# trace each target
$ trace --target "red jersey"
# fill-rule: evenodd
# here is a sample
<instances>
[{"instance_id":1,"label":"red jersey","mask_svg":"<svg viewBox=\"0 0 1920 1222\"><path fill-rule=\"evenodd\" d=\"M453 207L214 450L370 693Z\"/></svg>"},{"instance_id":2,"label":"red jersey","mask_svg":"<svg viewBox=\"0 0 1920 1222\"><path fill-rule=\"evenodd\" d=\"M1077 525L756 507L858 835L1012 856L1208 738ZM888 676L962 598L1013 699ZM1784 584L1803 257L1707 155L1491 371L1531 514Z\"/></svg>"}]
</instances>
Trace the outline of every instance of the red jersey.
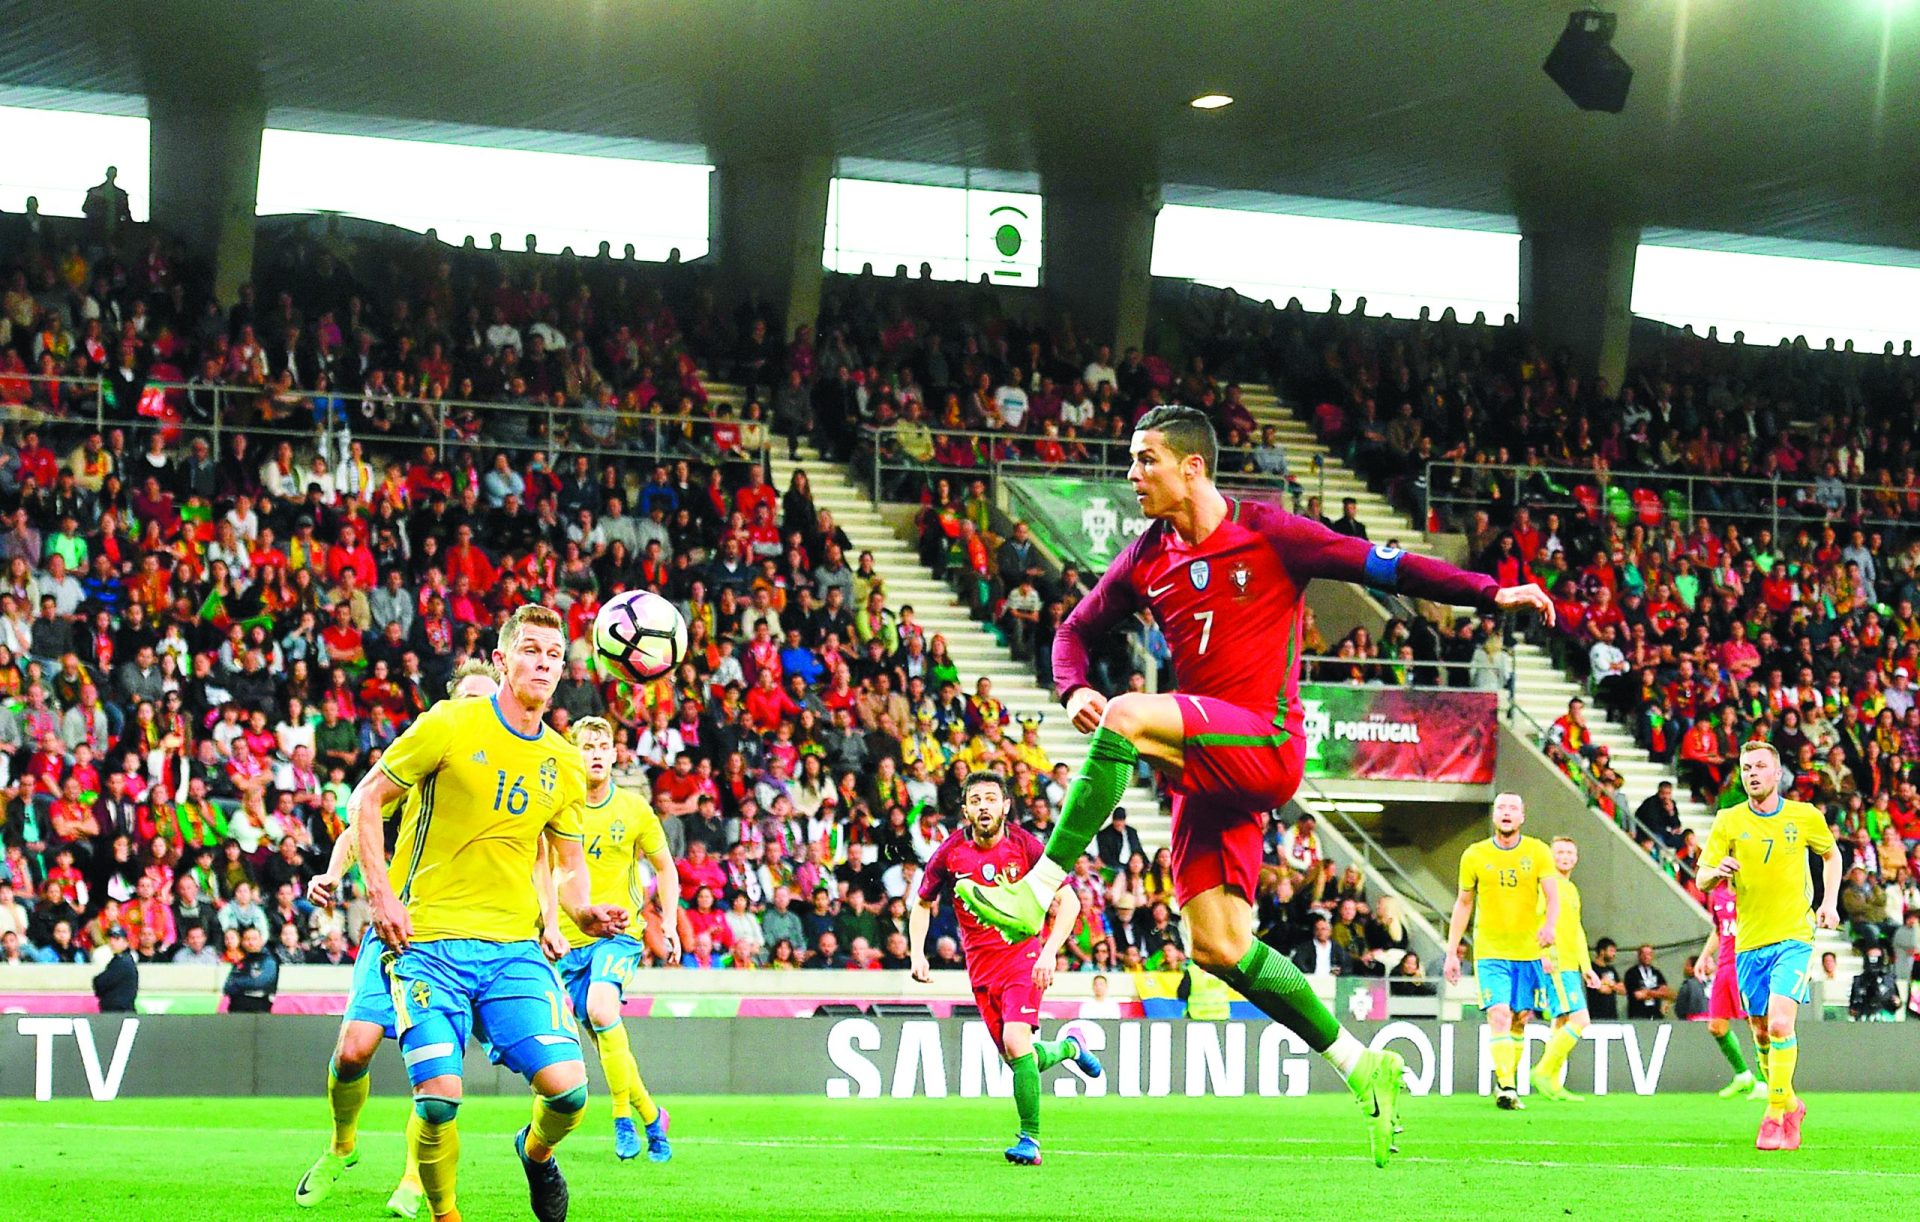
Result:
<instances>
[{"instance_id":1,"label":"red jersey","mask_svg":"<svg viewBox=\"0 0 1920 1222\"><path fill-rule=\"evenodd\" d=\"M1731 971L1736 949L1737 918L1734 889L1731 883L1715 887L1708 895L1708 909L1718 939L1716 962L1716 971Z\"/></svg>"},{"instance_id":2,"label":"red jersey","mask_svg":"<svg viewBox=\"0 0 1920 1222\"><path fill-rule=\"evenodd\" d=\"M1121 553L1056 632L1053 656L1056 689L1063 700L1085 685L1090 648L1106 632L1142 608L1149 610L1168 639L1178 690L1273 714L1273 724L1297 735L1304 732L1304 710L1298 698L1303 592L1316 576L1358 583L1377 589L1490 610L1498 584L1488 575L1467 572L1436 560L1337 533L1319 523L1265 503L1228 498L1228 515L1203 542L1187 544L1165 520L1155 521Z\"/></svg>"},{"instance_id":3,"label":"red jersey","mask_svg":"<svg viewBox=\"0 0 1920 1222\"><path fill-rule=\"evenodd\" d=\"M929 858L921 875L919 898L930 903L950 890L956 879L971 879L983 884L1010 883L1023 876L1045 854L1042 842L1028 831L1008 823L999 841L989 848L978 848L965 827L949 836ZM1010 945L998 931L980 922L963 904L954 904L970 982L976 989L1014 983L1030 975L1042 943L1038 936Z\"/></svg>"}]
</instances>

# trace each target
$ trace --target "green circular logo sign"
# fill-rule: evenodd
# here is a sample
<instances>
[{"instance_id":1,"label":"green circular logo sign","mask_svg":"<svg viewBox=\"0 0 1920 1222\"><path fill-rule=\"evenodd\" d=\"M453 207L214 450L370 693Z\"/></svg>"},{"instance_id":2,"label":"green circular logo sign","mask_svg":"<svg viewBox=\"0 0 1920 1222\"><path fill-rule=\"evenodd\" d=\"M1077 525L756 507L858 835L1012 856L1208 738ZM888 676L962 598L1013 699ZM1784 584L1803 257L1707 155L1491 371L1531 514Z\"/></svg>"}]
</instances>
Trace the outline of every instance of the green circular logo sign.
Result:
<instances>
[{"instance_id":1,"label":"green circular logo sign","mask_svg":"<svg viewBox=\"0 0 1920 1222\"><path fill-rule=\"evenodd\" d=\"M1011 257L1017 254L1023 245L1023 238L1018 229L1012 224L1003 224L995 233L995 243L998 250L1004 257Z\"/></svg>"}]
</instances>

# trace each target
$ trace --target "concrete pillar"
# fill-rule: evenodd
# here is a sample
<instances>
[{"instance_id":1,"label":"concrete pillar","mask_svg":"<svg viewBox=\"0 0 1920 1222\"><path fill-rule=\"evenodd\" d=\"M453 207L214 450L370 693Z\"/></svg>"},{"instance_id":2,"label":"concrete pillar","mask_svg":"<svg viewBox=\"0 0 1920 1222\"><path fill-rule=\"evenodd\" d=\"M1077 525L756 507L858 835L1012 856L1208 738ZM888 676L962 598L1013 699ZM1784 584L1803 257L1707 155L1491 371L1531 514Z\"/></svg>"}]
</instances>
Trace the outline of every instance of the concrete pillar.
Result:
<instances>
[{"instance_id":1,"label":"concrete pillar","mask_svg":"<svg viewBox=\"0 0 1920 1222\"><path fill-rule=\"evenodd\" d=\"M211 263L215 298L226 305L236 300L239 285L251 278L256 229L255 216L265 104L257 94L217 94L160 91L149 94L151 220L186 246L190 253Z\"/></svg>"},{"instance_id":2,"label":"concrete pillar","mask_svg":"<svg viewBox=\"0 0 1920 1222\"><path fill-rule=\"evenodd\" d=\"M1602 377L1616 392L1622 385L1628 361L1634 267L1641 232L1637 226L1597 221L1580 223L1530 222L1523 216L1520 254L1519 319L1547 351L1563 347L1572 351L1575 369L1585 377Z\"/></svg>"},{"instance_id":3,"label":"concrete pillar","mask_svg":"<svg viewBox=\"0 0 1920 1222\"><path fill-rule=\"evenodd\" d=\"M712 199L712 242L717 253L722 281L732 295L752 291L777 315L781 337L789 339L797 325L816 322L823 276L824 241L833 158L821 154L778 160L728 157L722 154L717 161Z\"/></svg>"},{"instance_id":4,"label":"concrete pillar","mask_svg":"<svg viewBox=\"0 0 1920 1222\"><path fill-rule=\"evenodd\" d=\"M1043 176L1043 283L1058 306L1072 314L1079 334L1095 342L1111 341L1116 355L1131 347L1144 347L1151 291L1151 265L1156 217L1163 203L1158 185L1063 175Z\"/></svg>"}]
</instances>

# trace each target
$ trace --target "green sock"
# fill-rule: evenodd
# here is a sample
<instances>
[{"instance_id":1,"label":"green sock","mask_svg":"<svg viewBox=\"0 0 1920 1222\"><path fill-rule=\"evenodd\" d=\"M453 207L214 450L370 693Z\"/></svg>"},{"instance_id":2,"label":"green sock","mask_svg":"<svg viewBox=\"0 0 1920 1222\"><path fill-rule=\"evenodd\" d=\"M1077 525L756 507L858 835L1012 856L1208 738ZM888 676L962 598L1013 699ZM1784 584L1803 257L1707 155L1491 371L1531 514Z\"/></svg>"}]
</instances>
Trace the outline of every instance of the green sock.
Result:
<instances>
[{"instance_id":1,"label":"green sock","mask_svg":"<svg viewBox=\"0 0 1920 1222\"><path fill-rule=\"evenodd\" d=\"M1036 1040L1033 1045L1033 1050L1037 1071L1043 1073L1062 1062L1070 1059L1076 1054L1071 1037L1063 1037L1052 1042Z\"/></svg>"},{"instance_id":2,"label":"green sock","mask_svg":"<svg viewBox=\"0 0 1920 1222\"><path fill-rule=\"evenodd\" d=\"M1069 872L1108 819L1131 781L1138 752L1126 737L1103 726L1094 731L1087 755L1076 778L1071 782L1046 845L1045 857Z\"/></svg>"},{"instance_id":3,"label":"green sock","mask_svg":"<svg viewBox=\"0 0 1920 1222\"><path fill-rule=\"evenodd\" d=\"M1040 1134L1039 1118L1040 1104L1040 1072L1033 1052L1012 1059L1009 1063L1013 1073L1013 1093L1020 1119L1020 1134L1037 1139Z\"/></svg>"},{"instance_id":4,"label":"green sock","mask_svg":"<svg viewBox=\"0 0 1920 1222\"><path fill-rule=\"evenodd\" d=\"M1768 1077L1766 1069L1768 1058L1768 1043L1756 1036L1755 1041L1756 1055L1752 1070L1757 1081L1765 1083Z\"/></svg>"},{"instance_id":5,"label":"green sock","mask_svg":"<svg viewBox=\"0 0 1920 1222\"><path fill-rule=\"evenodd\" d=\"M1736 1074L1747 1073L1749 1069L1736 1037L1731 1030L1714 1037L1721 1052Z\"/></svg>"},{"instance_id":6,"label":"green sock","mask_svg":"<svg viewBox=\"0 0 1920 1222\"><path fill-rule=\"evenodd\" d=\"M1274 1020L1294 1031L1316 1052L1325 1052L1340 1034L1340 1024L1319 998L1306 978L1286 956L1256 940L1236 967L1220 974L1222 979Z\"/></svg>"}]
</instances>

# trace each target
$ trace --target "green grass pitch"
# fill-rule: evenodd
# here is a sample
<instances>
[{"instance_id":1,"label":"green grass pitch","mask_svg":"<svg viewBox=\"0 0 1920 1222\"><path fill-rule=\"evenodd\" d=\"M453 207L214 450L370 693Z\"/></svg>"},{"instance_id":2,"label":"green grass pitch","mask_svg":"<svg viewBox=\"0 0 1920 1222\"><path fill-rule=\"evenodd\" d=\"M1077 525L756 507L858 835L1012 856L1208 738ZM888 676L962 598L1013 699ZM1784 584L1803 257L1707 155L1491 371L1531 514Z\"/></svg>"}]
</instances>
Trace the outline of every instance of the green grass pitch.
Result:
<instances>
[{"instance_id":1,"label":"green grass pitch","mask_svg":"<svg viewBox=\"0 0 1920 1222\"><path fill-rule=\"evenodd\" d=\"M1014 1126L1010 1101L829 1101L788 1097L672 1098L674 1161L616 1163L604 1106L561 1148L576 1219L929 1218L1260 1219L1627 1218L1780 1219L1856 1216L1863 1204L1890 1218L1920 1193L1912 1152L1920 1121L1920 1095L1814 1095L1802 1152L1764 1155L1751 1148L1761 1105L1702 1096L1612 1097L1558 1107L1535 1097L1523 1114L1502 1113L1479 1097L1408 1099L1401 1156L1384 1172L1370 1165L1355 1107L1336 1095L1283 1099L1046 1099L1045 1166L1016 1169L1001 1158ZM327 1110L319 1095L309 1099L0 1103L0 1216L11 1222L46 1219L327 1220L378 1218L401 1165L402 1099L375 1098L362 1119L361 1161L317 1210L296 1209L291 1189L326 1138ZM523 1102L495 1097L470 1099L461 1110L460 1206L468 1222L531 1217L509 1139L528 1114Z\"/></svg>"}]
</instances>

